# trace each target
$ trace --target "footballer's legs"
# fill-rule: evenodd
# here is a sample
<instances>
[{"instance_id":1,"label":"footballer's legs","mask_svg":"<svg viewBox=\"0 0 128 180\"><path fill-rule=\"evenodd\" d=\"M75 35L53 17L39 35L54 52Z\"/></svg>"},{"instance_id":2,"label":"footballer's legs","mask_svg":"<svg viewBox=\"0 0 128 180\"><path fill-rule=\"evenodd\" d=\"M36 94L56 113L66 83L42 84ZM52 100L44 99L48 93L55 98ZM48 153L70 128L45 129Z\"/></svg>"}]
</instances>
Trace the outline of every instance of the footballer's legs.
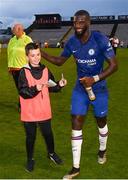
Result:
<instances>
[{"instance_id":1,"label":"footballer's legs","mask_svg":"<svg viewBox=\"0 0 128 180\"><path fill-rule=\"evenodd\" d=\"M99 146L100 144L99 148L98 157L98 162L99 164L103 164L105 163L107 159L106 158L106 150L108 135L108 131L107 120L106 116L104 117L96 117L98 127L99 133Z\"/></svg>"},{"instance_id":2,"label":"footballer's legs","mask_svg":"<svg viewBox=\"0 0 128 180\"><path fill-rule=\"evenodd\" d=\"M79 168L80 164L81 150L83 138L82 137L82 129L84 121L84 116L74 115L72 115L72 133L71 142L72 146L73 162L73 167L78 168Z\"/></svg>"},{"instance_id":3,"label":"footballer's legs","mask_svg":"<svg viewBox=\"0 0 128 180\"><path fill-rule=\"evenodd\" d=\"M87 95L84 90L82 94L81 91L76 91L78 90L74 89L72 95L71 109L72 119L72 135L71 140L72 150L73 162L73 166L70 172L63 177L63 179L71 179L77 176L80 172L80 167L81 151L83 138L82 137L82 130L84 122L85 117L88 110L88 109L90 102Z\"/></svg>"},{"instance_id":4,"label":"footballer's legs","mask_svg":"<svg viewBox=\"0 0 128 180\"><path fill-rule=\"evenodd\" d=\"M72 179L72 178L77 176L80 172L80 164L81 154L82 140L83 142L82 135L82 129L84 122L84 116L74 115L72 115L72 134L71 141L72 147L73 163L73 167L69 173L62 178L65 179Z\"/></svg>"},{"instance_id":5,"label":"footballer's legs","mask_svg":"<svg viewBox=\"0 0 128 180\"><path fill-rule=\"evenodd\" d=\"M99 133L99 146L98 159L98 163L100 164L104 164L106 161L106 150L108 135L107 117L108 109L108 94L107 90L104 90L104 92L98 93L96 95L96 99L92 104L94 108L94 112L98 127Z\"/></svg>"}]
</instances>

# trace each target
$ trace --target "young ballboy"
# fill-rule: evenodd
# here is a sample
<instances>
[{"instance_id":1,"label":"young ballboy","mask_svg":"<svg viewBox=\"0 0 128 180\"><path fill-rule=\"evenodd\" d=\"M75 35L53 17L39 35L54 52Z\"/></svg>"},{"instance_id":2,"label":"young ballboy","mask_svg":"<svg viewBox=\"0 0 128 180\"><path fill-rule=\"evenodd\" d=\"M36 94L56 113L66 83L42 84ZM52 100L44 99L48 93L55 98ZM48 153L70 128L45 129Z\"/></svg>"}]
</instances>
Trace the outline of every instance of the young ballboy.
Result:
<instances>
[{"instance_id":1,"label":"young ballboy","mask_svg":"<svg viewBox=\"0 0 128 180\"><path fill-rule=\"evenodd\" d=\"M26 170L30 172L34 169L34 161L33 157L35 138L36 140L36 133L37 127L38 125L40 129L43 136L45 140L46 146L47 146L48 156L54 163L58 164L62 164L62 161L59 156L55 153L54 148L54 139L52 130L51 125L51 116L52 118L51 109L49 95L49 91L57 92L61 90L61 88L65 86L68 82L63 78L58 82L51 83L53 84L51 85L55 87L48 87L51 86L48 82L52 80L53 81L54 81L54 77L45 65L40 64L41 58L41 53L38 44L34 43L28 43L25 48L28 61L27 65L21 69L20 73L18 86L19 90L21 109L21 120L24 124L25 131L26 135L26 143L27 159Z\"/></svg>"}]
</instances>

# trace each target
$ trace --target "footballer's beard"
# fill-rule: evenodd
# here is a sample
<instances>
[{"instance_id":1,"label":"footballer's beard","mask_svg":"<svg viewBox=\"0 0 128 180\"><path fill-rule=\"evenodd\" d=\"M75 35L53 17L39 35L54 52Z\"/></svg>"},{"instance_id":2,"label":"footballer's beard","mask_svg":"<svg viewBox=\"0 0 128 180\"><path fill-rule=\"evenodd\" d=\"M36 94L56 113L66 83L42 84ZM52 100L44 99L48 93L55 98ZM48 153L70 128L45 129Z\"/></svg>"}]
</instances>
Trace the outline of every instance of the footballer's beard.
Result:
<instances>
[{"instance_id":1,"label":"footballer's beard","mask_svg":"<svg viewBox=\"0 0 128 180\"><path fill-rule=\"evenodd\" d=\"M75 28L75 34L77 37L77 38L81 39L88 30L88 27L85 27L82 31L78 32Z\"/></svg>"}]
</instances>

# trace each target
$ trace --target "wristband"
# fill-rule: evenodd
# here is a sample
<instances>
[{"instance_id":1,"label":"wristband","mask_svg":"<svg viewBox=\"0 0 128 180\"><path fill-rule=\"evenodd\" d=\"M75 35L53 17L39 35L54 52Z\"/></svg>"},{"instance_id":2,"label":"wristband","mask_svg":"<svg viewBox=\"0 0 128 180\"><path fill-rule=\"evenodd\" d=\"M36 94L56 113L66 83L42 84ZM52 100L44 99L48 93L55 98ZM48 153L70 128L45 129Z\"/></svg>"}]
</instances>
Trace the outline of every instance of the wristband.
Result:
<instances>
[{"instance_id":1,"label":"wristband","mask_svg":"<svg viewBox=\"0 0 128 180\"><path fill-rule=\"evenodd\" d=\"M100 80L99 75L94 75L96 76L93 76L95 82L98 82Z\"/></svg>"}]
</instances>

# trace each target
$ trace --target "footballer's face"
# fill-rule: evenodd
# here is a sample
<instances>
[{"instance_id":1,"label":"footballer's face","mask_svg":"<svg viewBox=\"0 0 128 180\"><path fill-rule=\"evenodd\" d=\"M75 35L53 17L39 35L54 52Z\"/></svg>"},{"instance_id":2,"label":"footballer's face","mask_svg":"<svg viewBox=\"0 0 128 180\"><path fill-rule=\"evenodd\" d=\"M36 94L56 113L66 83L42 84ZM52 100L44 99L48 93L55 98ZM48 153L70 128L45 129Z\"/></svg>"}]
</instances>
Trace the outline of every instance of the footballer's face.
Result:
<instances>
[{"instance_id":1,"label":"footballer's face","mask_svg":"<svg viewBox=\"0 0 128 180\"><path fill-rule=\"evenodd\" d=\"M34 67L38 67L41 59L41 53L39 48L37 49L35 49L29 50L27 57L30 64Z\"/></svg>"},{"instance_id":2,"label":"footballer's face","mask_svg":"<svg viewBox=\"0 0 128 180\"><path fill-rule=\"evenodd\" d=\"M82 38L85 33L89 30L90 22L90 21L89 17L84 16L86 15L81 15L79 16L74 16L74 26L75 34L78 38Z\"/></svg>"}]
</instances>

